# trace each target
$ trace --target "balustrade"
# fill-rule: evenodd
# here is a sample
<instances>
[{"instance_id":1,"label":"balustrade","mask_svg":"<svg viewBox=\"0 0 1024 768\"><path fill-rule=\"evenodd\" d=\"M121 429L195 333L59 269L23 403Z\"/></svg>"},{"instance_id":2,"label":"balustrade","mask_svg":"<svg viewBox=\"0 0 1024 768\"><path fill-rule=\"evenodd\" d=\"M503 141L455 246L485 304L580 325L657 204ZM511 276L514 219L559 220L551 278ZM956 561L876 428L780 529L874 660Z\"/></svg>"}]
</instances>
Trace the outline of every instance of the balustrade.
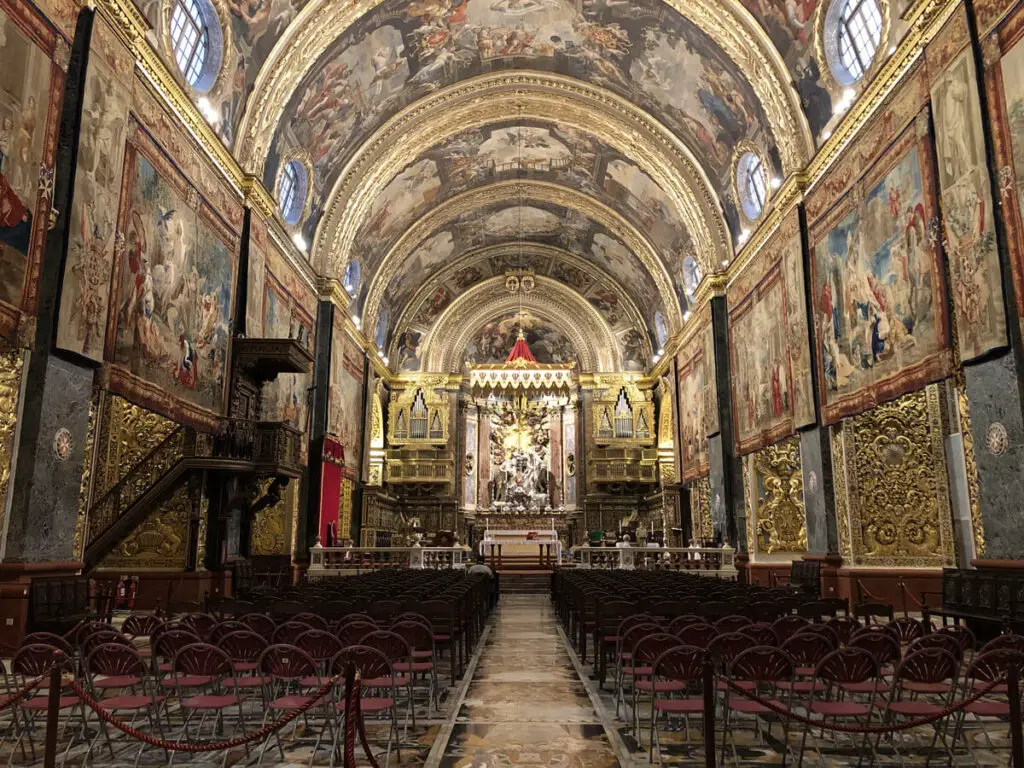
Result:
<instances>
[{"instance_id":1,"label":"balustrade","mask_svg":"<svg viewBox=\"0 0 1024 768\"><path fill-rule=\"evenodd\" d=\"M694 547L685 548L639 547L604 548L600 547L579 547L574 550L574 556L579 556L578 567L589 569L662 570L688 571L698 575L731 580L735 580L738 574L735 564L735 549L726 545L720 548Z\"/></svg>"},{"instance_id":2,"label":"balustrade","mask_svg":"<svg viewBox=\"0 0 1024 768\"><path fill-rule=\"evenodd\" d=\"M437 569L462 569L466 567L468 549L461 547L324 547L316 545L310 549L310 565L307 576L312 579L341 575L353 575L364 572L389 568Z\"/></svg>"}]
</instances>

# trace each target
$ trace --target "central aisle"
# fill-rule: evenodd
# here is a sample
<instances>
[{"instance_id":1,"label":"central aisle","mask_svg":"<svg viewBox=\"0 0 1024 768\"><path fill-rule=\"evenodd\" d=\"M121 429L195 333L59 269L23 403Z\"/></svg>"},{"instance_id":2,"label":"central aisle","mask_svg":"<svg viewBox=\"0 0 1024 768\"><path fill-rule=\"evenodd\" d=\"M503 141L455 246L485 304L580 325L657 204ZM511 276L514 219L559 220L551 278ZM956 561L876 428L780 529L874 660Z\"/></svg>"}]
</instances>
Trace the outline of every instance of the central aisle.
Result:
<instances>
[{"instance_id":1,"label":"central aisle","mask_svg":"<svg viewBox=\"0 0 1024 768\"><path fill-rule=\"evenodd\" d=\"M602 724L556 629L557 618L547 595L502 595L485 645L440 764L446 768L505 766L558 766L562 768L609 768L619 765Z\"/></svg>"}]
</instances>

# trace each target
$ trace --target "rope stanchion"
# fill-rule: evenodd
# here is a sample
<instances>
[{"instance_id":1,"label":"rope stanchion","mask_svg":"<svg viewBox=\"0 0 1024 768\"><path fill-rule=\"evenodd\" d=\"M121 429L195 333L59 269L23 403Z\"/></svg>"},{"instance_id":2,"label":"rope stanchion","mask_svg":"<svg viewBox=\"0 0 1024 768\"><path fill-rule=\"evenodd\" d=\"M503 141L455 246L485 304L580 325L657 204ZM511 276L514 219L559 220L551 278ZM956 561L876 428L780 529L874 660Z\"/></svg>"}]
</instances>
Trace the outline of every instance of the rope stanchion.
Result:
<instances>
[{"instance_id":1,"label":"rope stanchion","mask_svg":"<svg viewBox=\"0 0 1024 768\"><path fill-rule=\"evenodd\" d=\"M752 692L746 690L729 680L724 681L730 692L738 694L747 699L755 702L776 714L806 725L842 733L873 734L893 733L911 729L936 722L961 711L990 693L1002 682L1004 678L999 678L955 704L950 706L933 715L920 717L889 725L865 726L841 725L837 723L830 724L797 713L772 701L763 698Z\"/></svg>"},{"instance_id":2,"label":"rope stanchion","mask_svg":"<svg viewBox=\"0 0 1024 768\"><path fill-rule=\"evenodd\" d=\"M56 762L57 734L60 705L60 696L62 687L61 666L60 661L64 655L58 651L54 655L54 662L49 672L49 684L44 747L44 768L55 768Z\"/></svg>"},{"instance_id":3,"label":"rope stanchion","mask_svg":"<svg viewBox=\"0 0 1024 768\"><path fill-rule=\"evenodd\" d=\"M193 753L201 753L216 752L231 749L265 739L271 733L284 727L315 706L333 689L339 678L335 676L318 689L317 693L307 702L295 710L291 710L277 720L269 723L258 731L228 740L203 744L175 742L155 737L137 729L119 719L107 710L75 681L70 682L71 687L84 704L94 711L101 720L131 737L148 745L170 751Z\"/></svg>"}]
</instances>

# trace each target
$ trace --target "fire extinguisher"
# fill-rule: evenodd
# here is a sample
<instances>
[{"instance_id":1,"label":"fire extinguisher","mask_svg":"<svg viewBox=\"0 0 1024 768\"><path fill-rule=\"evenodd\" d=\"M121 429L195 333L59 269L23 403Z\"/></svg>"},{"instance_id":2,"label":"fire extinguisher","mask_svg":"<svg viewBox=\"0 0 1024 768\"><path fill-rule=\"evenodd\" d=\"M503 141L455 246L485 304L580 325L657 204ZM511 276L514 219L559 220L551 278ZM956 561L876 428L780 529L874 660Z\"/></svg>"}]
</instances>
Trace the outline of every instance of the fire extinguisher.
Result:
<instances>
[{"instance_id":1,"label":"fire extinguisher","mask_svg":"<svg viewBox=\"0 0 1024 768\"><path fill-rule=\"evenodd\" d=\"M139 584L139 576L132 576L130 580L127 593L127 606L128 610L134 610L135 602Z\"/></svg>"},{"instance_id":2,"label":"fire extinguisher","mask_svg":"<svg viewBox=\"0 0 1024 768\"><path fill-rule=\"evenodd\" d=\"M120 575L117 586L114 607L117 608L123 608L127 598L127 587L128 577L124 575Z\"/></svg>"}]
</instances>

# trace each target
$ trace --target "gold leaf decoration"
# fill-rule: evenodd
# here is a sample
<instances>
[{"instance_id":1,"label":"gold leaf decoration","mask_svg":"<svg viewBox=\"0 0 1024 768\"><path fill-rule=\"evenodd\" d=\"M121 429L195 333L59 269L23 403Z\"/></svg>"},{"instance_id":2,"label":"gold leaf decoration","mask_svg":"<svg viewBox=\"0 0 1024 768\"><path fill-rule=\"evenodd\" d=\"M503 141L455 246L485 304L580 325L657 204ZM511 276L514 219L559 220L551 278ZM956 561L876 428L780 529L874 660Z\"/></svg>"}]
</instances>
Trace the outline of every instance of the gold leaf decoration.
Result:
<instances>
[{"instance_id":1,"label":"gold leaf decoration","mask_svg":"<svg viewBox=\"0 0 1024 768\"><path fill-rule=\"evenodd\" d=\"M4 344L0 347L0 530L3 530L6 505L5 500L12 470L12 462L13 442L17 423L18 405L22 374L23 357L21 351L15 347Z\"/></svg>"},{"instance_id":2,"label":"gold leaf decoration","mask_svg":"<svg viewBox=\"0 0 1024 768\"><path fill-rule=\"evenodd\" d=\"M133 569L158 569L181 570L185 568L188 544L189 523L192 506L188 485L183 483L168 500L152 513L120 543L116 549L104 559L100 567L104 570Z\"/></svg>"},{"instance_id":3,"label":"gold leaf decoration","mask_svg":"<svg viewBox=\"0 0 1024 768\"><path fill-rule=\"evenodd\" d=\"M792 437L776 444L763 448L756 453L754 460L757 482L757 508L756 513L757 551L767 554L782 552L802 553L807 551L806 519L804 506L799 439Z\"/></svg>"}]
</instances>

